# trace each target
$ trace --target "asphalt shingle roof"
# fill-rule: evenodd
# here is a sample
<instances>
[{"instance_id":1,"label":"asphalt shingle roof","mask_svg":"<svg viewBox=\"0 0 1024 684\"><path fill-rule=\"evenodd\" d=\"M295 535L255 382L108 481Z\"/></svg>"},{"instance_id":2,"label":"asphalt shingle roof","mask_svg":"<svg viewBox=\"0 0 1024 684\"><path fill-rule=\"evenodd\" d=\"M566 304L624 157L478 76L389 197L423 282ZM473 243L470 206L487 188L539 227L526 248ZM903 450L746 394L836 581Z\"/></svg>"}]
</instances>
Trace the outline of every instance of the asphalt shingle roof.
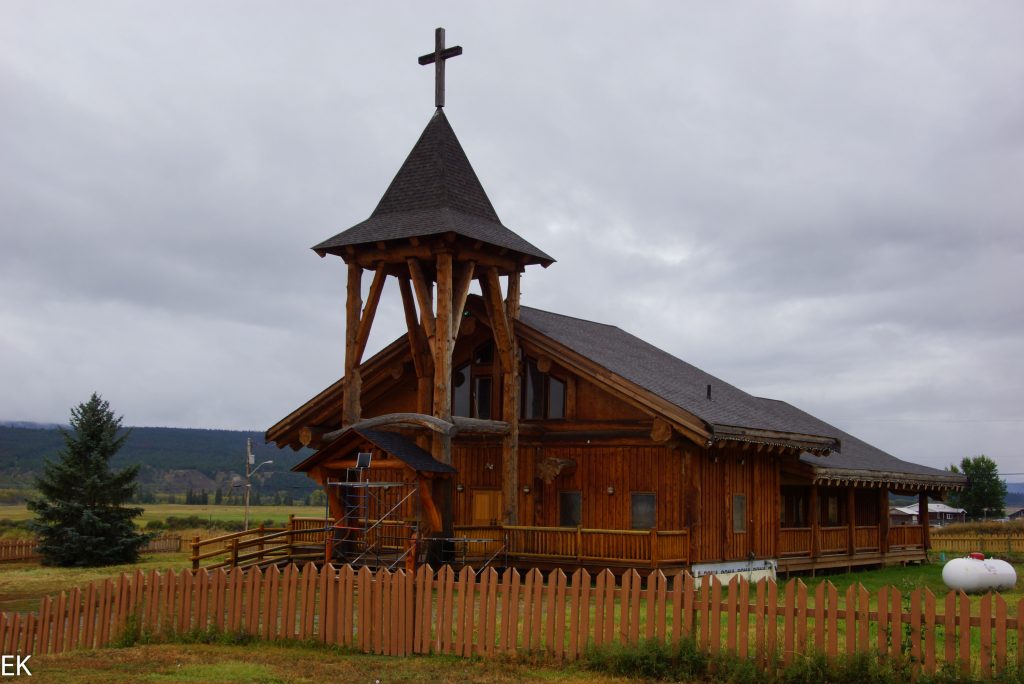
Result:
<instances>
[{"instance_id":1,"label":"asphalt shingle roof","mask_svg":"<svg viewBox=\"0 0 1024 684\"><path fill-rule=\"evenodd\" d=\"M848 470L903 474L922 479L947 481L953 484L963 484L963 476L901 460L783 401L755 397L656 347L614 326L566 316L522 306L520 322L644 389L681 408L710 424L779 431L834 438L840 441L840 452L833 451L825 458L804 454L800 459L820 470ZM712 399L707 400L707 387L712 385Z\"/></svg>"},{"instance_id":2,"label":"asphalt shingle roof","mask_svg":"<svg viewBox=\"0 0 1024 684\"><path fill-rule=\"evenodd\" d=\"M521 310L521 322L628 380L713 425L732 426L822 436L817 423L761 402L757 398L686 362L614 326L566 316L523 306ZM707 399L707 387L710 383L712 399Z\"/></svg>"},{"instance_id":3,"label":"asphalt shingle roof","mask_svg":"<svg viewBox=\"0 0 1024 684\"><path fill-rule=\"evenodd\" d=\"M443 111L437 109L419 139L369 218L313 247L319 253L336 253L345 246L450 232L530 256L545 264L553 262L551 257L502 224Z\"/></svg>"},{"instance_id":4,"label":"asphalt shingle roof","mask_svg":"<svg viewBox=\"0 0 1024 684\"><path fill-rule=\"evenodd\" d=\"M356 429L354 431L384 451L400 459L415 471L422 472L451 473L457 472L454 467L437 461L433 456L400 434L383 431L364 429Z\"/></svg>"}]
</instances>

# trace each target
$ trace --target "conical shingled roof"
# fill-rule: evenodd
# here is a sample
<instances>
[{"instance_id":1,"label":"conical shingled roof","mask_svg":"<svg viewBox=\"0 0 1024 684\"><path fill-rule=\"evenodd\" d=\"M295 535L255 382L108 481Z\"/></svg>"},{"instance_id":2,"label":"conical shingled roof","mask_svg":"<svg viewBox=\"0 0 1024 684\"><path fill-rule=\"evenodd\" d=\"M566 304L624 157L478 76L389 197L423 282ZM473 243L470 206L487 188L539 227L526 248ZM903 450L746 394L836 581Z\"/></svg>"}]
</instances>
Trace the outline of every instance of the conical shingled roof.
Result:
<instances>
[{"instance_id":1,"label":"conical shingled roof","mask_svg":"<svg viewBox=\"0 0 1024 684\"><path fill-rule=\"evenodd\" d=\"M441 109L437 109L410 153L369 218L312 248L322 256L328 253L340 254L345 246L452 232L476 240L524 254L534 263L549 264L555 260L501 223L450 124Z\"/></svg>"}]
</instances>

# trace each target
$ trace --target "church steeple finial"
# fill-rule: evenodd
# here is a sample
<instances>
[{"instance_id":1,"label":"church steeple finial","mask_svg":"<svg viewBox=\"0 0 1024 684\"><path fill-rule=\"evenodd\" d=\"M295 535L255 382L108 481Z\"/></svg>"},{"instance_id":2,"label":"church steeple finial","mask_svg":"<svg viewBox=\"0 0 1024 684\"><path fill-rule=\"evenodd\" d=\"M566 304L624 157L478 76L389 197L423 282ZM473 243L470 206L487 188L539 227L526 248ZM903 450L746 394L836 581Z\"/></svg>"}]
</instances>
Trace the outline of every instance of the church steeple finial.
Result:
<instances>
[{"instance_id":1,"label":"church steeple finial","mask_svg":"<svg viewBox=\"0 0 1024 684\"><path fill-rule=\"evenodd\" d=\"M460 45L445 49L445 29L440 27L435 30L435 51L419 57L417 62L421 65L435 64L435 106L442 109L445 104L445 60L462 54L463 50Z\"/></svg>"}]
</instances>

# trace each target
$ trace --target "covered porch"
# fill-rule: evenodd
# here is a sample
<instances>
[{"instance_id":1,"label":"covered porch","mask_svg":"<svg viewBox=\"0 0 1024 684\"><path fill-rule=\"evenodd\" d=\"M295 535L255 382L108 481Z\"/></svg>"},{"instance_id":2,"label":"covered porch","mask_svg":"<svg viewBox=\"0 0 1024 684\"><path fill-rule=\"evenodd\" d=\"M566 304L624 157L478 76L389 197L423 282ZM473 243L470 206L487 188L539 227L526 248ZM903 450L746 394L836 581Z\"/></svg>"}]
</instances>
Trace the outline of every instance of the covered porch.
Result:
<instances>
[{"instance_id":1,"label":"covered porch","mask_svg":"<svg viewBox=\"0 0 1024 684\"><path fill-rule=\"evenodd\" d=\"M798 483L791 477L784 478L780 494L780 522L776 545L779 571L786 573L821 569L904 563L925 561L929 542L928 525L890 525L889 510L890 482L872 479L833 479L819 475L810 482ZM927 487L916 488L919 509L927 511L928 502Z\"/></svg>"}]
</instances>

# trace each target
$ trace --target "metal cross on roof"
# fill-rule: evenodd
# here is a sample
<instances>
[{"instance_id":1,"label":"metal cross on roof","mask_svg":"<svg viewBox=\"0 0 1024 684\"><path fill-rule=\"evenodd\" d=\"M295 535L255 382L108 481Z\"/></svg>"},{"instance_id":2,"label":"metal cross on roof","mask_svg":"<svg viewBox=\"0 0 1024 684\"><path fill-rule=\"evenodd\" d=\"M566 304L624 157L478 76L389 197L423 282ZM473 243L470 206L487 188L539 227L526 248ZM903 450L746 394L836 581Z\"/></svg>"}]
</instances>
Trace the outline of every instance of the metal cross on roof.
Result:
<instances>
[{"instance_id":1,"label":"metal cross on roof","mask_svg":"<svg viewBox=\"0 0 1024 684\"><path fill-rule=\"evenodd\" d=\"M419 65L435 64L435 106L443 109L445 102L445 60L462 54L463 50L460 45L445 49L445 28L436 28L435 33L435 52L418 57Z\"/></svg>"}]
</instances>

